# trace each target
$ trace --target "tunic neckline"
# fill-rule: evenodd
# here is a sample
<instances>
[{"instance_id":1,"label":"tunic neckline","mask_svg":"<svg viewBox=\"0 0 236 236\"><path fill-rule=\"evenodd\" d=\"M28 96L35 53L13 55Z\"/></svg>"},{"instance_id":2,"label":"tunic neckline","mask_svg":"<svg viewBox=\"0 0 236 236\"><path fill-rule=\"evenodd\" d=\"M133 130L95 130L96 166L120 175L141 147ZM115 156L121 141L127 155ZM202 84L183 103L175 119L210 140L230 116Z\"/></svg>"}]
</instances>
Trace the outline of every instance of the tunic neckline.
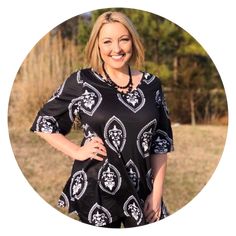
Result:
<instances>
[{"instance_id":1,"label":"tunic neckline","mask_svg":"<svg viewBox=\"0 0 236 236\"><path fill-rule=\"evenodd\" d=\"M105 84L110 87L114 90L117 91L115 92L119 94L123 94L125 95L131 93L132 93L138 90L143 83L145 77L145 73L144 71L140 71L142 74L142 76L139 83L138 83L136 87L129 92L125 92L125 94L123 91L123 93L118 90L114 87L108 84L104 77L99 73L97 72L92 68L90 68L91 71L95 78L101 81Z\"/></svg>"}]
</instances>

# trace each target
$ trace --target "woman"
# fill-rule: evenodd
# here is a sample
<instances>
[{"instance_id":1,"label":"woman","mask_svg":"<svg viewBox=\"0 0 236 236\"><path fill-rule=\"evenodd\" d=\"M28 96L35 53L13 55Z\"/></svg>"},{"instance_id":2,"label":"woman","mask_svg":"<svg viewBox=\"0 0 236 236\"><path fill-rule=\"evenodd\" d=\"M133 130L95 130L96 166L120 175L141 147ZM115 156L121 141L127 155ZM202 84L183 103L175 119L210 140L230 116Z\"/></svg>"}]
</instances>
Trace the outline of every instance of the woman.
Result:
<instances>
[{"instance_id":1,"label":"woman","mask_svg":"<svg viewBox=\"0 0 236 236\"><path fill-rule=\"evenodd\" d=\"M163 185L167 162L167 153L173 150L172 132L160 81L157 77L146 72L142 72L129 66L138 67L144 62L144 50L135 28L130 21L124 14L117 12L107 12L100 15L95 23L85 50L87 61L87 68L83 69L72 74L63 84L39 112L31 129L57 149L72 158L74 162L71 175L63 191L59 201L59 206L69 208L69 212L74 212L78 214L81 221L93 225L114 228L119 228L122 224L126 227L138 226L153 222L165 217L167 213L162 201ZM64 136L70 131L73 121L78 116L83 127L84 139L79 147Z\"/></svg>"}]
</instances>

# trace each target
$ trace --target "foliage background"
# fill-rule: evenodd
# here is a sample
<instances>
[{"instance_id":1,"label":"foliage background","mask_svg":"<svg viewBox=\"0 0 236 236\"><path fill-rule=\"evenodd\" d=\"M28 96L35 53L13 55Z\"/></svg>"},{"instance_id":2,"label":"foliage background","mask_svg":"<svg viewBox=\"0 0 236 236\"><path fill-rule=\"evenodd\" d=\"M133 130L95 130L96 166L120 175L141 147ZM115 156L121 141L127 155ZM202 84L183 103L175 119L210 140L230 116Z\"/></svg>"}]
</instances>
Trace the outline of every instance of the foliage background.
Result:
<instances>
[{"instance_id":1,"label":"foliage background","mask_svg":"<svg viewBox=\"0 0 236 236\"><path fill-rule=\"evenodd\" d=\"M144 44L146 60L144 67L139 69L144 70L157 75L161 78L164 88L169 108L173 122L188 124L227 124L227 103L223 85L218 72L214 64L211 59L202 47L194 38L181 28L168 20L154 14L148 12L137 10L120 8L122 9L109 9L99 10L74 17L56 27L41 39L30 52L20 68L15 81L10 102L9 121L13 122L13 115L23 110L28 116L22 116L21 124L31 123L38 109L51 95L54 90L68 77L70 73L83 67L84 59L83 50L88 39L91 28L98 15L107 10L116 10L123 11L133 22L137 29Z\"/></svg>"}]
</instances>

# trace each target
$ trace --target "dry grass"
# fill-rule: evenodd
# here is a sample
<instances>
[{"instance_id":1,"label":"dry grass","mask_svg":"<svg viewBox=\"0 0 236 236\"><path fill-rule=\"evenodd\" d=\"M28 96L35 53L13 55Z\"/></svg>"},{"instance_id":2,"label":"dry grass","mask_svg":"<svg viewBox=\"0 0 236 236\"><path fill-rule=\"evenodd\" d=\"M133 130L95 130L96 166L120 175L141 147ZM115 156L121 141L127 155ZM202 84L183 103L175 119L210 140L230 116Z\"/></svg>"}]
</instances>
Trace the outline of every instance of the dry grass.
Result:
<instances>
[{"instance_id":1,"label":"dry grass","mask_svg":"<svg viewBox=\"0 0 236 236\"><path fill-rule=\"evenodd\" d=\"M48 99L60 84L74 71L78 70L81 66L83 56L79 47L79 46L67 39L62 39L59 32L53 36L49 33L42 38L33 48L25 59L20 68L15 79L10 98L9 115L9 123L14 122L14 114L22 114L22 110L26 115L22 115L16 119L18 119L17 127L22 123L22 127L33 120L37 111Z\"/></svg>"},{"instance_id":2,"label":"dry grass","mask_svg":"<svg viewBox=\"0 0 236 236\"><path fill-rule=\"evenodd\" d=\"M175 140L175 151L169 155L168 169L166 178L165 193L165 198L171 212L174 212L182 207L197 195L206 184L212 175L221 157L223 150L227 132L227 126L216 126L204 125L192 127L187 125L181 126L173 128Z\"/></svg>"},{"instance_id":3,"label":"dry grass","mask_svg":"<svg viewBox=\"0 0 236 236\"><path fill-rule=\"evenodd\" d=\"M183 207L187 203L203 188L211 176L215 169L221 156L224 146L227 130L227 126L194 126L182 125L173 128L175 140L175 151L169 155L164 197L170 212L172 213ZM10 128L10 136L13 150L17 161L23 173L29 182L42 198L54 207L56 207L57 199L70 173L70 169L72 164L71 160L59 153L34 134L26 130L16 130L16 128ZM81 133L73 131L69 134L70 138L79 143L81 139Z\"/></svg>"}]
</instances>

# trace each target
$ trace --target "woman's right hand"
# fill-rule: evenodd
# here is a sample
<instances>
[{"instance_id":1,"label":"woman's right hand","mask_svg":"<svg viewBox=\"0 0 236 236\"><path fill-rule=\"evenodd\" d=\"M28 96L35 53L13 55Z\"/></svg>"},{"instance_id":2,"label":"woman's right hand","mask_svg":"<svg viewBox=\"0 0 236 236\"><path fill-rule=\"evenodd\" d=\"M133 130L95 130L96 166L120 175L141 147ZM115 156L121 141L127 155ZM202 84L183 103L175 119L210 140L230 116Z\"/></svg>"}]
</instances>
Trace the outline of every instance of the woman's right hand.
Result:
<instances>
[{"instance_id":1,"label":"woman's right hand","mask_svg":"<svg viewBox=\"0 0 236 236\"><path fill-rule=\"evenodd\" d=\"M93 137L90 141L85 142L85 143L83 146L79 147L78 152L77 150L74 156L74 159L77 160L83 161L89 159L94 159L100 161L102 161L105 156L106 158L107 154L106 149L103 142L101 138L97 137Z\"/></svg>"}]
</instances>

